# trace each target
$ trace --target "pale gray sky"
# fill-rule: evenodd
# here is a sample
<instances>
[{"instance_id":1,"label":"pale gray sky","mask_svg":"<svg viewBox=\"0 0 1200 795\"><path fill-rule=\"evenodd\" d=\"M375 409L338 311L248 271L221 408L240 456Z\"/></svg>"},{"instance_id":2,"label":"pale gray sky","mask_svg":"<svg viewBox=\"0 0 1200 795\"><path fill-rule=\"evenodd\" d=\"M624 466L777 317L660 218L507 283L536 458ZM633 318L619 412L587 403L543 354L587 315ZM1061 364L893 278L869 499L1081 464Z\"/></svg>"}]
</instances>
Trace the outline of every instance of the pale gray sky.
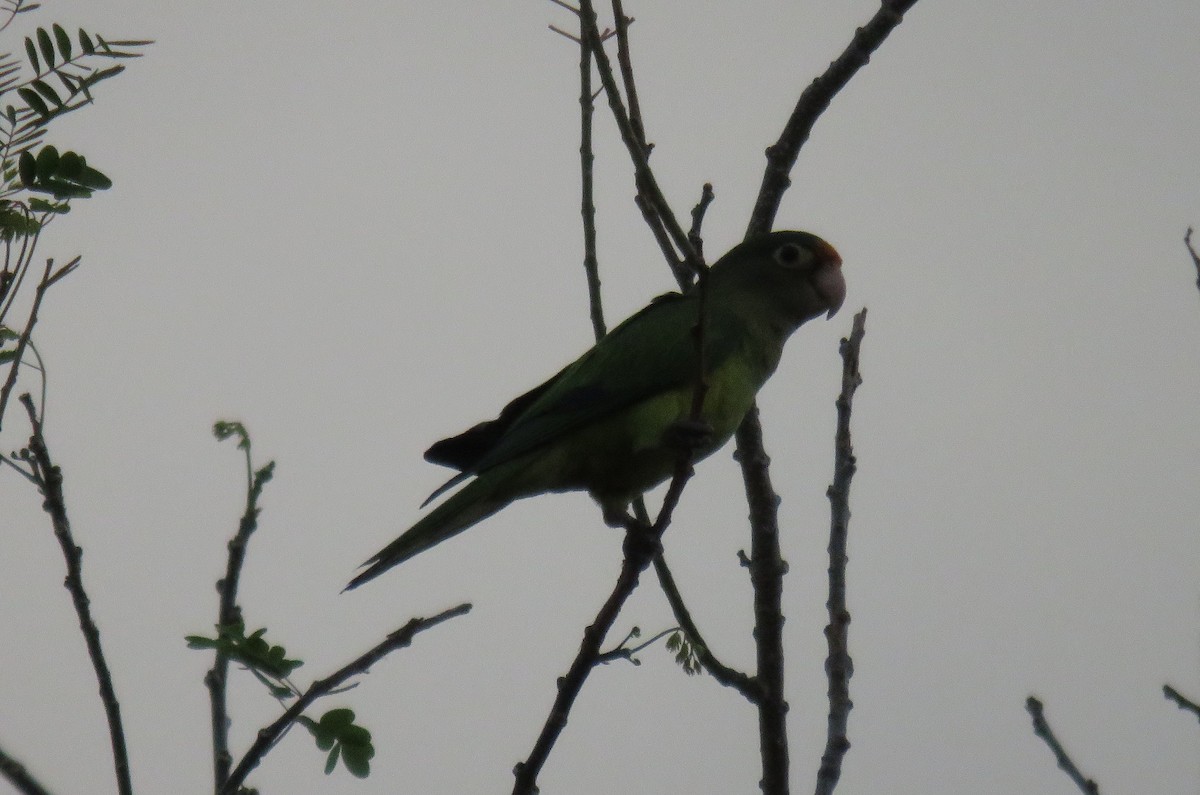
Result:
<instances>
[{"instance_id":1,"label":"pale gray sky","mask_svg":"<svg viewBox=\"0 0 1200 795\"><path fill-rule=\"evenodd\" d=\"M200 794L210 787L205 655L185 649L183 636L212 626L226 543L242 507L240 454L209 435L215 418L245 420L261 460L278 460L241 589L248 620L307 661L299 681L326 674L407 620L469 599L476 608L385 661L344 702L373 732L379 752L369 780L321 776L322 757L303 730L290 735L251 779L265 793L503 792L529 750L580 637L619 569L620 540L581 494L526 501L354 593L337 594L357 565L417 518L419 503L447 474L420 459L429 443L486 418L589 346L578 209L577 51L545 26L573 21L552 3L180 3L50 0L25 23L80 25L106 36L156 38L146 58L98 92L99 104L56 126L52 141L81 151L117 185L51 228L41 253L85 265L49 297L36 340L50 367L47 436L65 473L69 505L126 723L138 791ZM924 0L824 115L803 152L777 224L824 235L842 252L850 293L843 314L800 331L760 399L785 528L788 683L794 788L812 787L825 727L824 577L838 342L859 306L870 306L854 429L860 468L851 496L852 742L839 792L1070 793L1074 789L1030 730L1023 699L1039 694L1058 733L1105 792L1197 792L1196 722L1161 698L1164 681L1200 697L1200 304L1181 235L1200 220L1200 5L1190 1L943 3ZM654 166L677 211L689 210L706 180L718 193L706 222L707 251L717 255L742 235L764 158L798 92L840 52L876 2L627 2ZM740 697L705 677L687 678L658 650L594 672L541 779L544 793L756 792L756 716ZM0 743L61 793L113 791L103 716L62 580L62 560L34 492L0 469L0 600L7 620L0 660ZM734 665L751 666L749 586L734 554L747 543L738 473L726 449L701 466L664 542L679 581L716 653ZM672 283L632 203L630 167L604 111L597 126L600 259L609 321L618 321ZM247 674L234 687L233 744L239 753L278 707ZM647 581L616 625L655 631L673 623L656 586ZM2 447L19 447L24 431L11 413Z\"/></svg>"}]
</instances>

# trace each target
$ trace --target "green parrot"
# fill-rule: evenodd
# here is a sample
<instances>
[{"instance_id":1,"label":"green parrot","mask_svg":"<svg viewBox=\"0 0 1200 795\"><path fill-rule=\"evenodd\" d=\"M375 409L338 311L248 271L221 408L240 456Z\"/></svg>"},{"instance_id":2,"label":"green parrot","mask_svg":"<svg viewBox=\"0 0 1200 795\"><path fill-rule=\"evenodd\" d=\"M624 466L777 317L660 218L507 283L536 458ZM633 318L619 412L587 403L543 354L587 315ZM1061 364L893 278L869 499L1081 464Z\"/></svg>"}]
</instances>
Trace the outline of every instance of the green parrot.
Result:
<instances>
[{"instance_id":1,"label":"green parrot","mask_svg":"<svg viewBox=\"0 0 1200 795\"><path fill-rule=\"evenodd\" d=\"M465 480L472 480L370 559L346 588L353 588L481 521L517 499L548 492L586 490L601 507L606 522L620 527L633 500L672 475L681 451L672 434L691 419L698 369L695 328L699 317L697 290L661 296L611 331L583 355L541 385L510 402L497 417L429 447L425 460L457 469L460 473L431 495L425 504ZM840 256L830 244L807 232L779 231L748 239L724 255L708 272L704 335L704 361L708 385L702 408L703 435L696 442L693 461L709 456L728 441L777 365L786 339L803 323L822 314L833 317L846 295Z\"/></svg>"}]
</instances>

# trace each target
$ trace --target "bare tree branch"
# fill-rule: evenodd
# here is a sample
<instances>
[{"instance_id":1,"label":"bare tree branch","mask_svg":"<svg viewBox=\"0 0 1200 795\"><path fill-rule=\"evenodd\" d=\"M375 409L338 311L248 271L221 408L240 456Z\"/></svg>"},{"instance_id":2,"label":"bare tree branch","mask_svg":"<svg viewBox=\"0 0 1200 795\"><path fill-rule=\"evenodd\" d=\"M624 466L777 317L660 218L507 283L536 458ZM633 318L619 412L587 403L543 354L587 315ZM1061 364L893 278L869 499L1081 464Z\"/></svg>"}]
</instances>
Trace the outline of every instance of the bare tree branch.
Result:
<instances>
[{"instance_id":1,"label":"bare tree branch","mask_svg":"<svg viewBox=\"0 0 1200 795\"><path fill-rule=\"evenodd\" d=\"M850 430L853 397L862 380L859 369L859 353L865 330L866 308L854 316L850 337L841 339L840 352L843 362L842 388L836 402L837 410L834 479L827 493L831 506L831 528L829 546L829 595L827 603L829 622L825 631L828 646L827 667L829 709L826 744L818 772L816 790L817 795L832 795L840 778L842 761L850 746L847 735L848 717L852 704L849 695L849 682L853 668L848 646L848 630L850 618L846 602L847 539L850 515L849 492L856 465Z\"/></svg>"},{"instance_id":2,"label":"bare tree branch","mask_svg":"<svg viewBox=\"0 0 1200 795\"><path fill-rule=\"evenodd\" d=\"M1093 780L1086 778L1069 756L1052 731L1044 716L1044 711L1042 702L1034 696L1028 696L1026 703L1026 708L1032 718L1034 733L1045 742L1055 756L1058 765L1085 795L1099 795L1099 789L1097 783Z\"/></svg>"},{"instance_id":3,"label":"bare tree branch","mask_svg":"<svg viewBox=\"0 0 1200 795\"><path fill-rule=\"evenodd\" d=\"M1197 287L1200 288L1200 256L1191 243L1191 237L1193 233L1193 229L1189 227L1186 232L1184 239L1185 244L1197 271Z\"/></svg>"},{"instance_id":4,"label":"bare tree branch","mask_svg":"<svg viewBox=\"0 0 1200 795\"><path fill-rule=\"evenodd\" d=\"M751 556L749 565L755 596L755 636L758 653L757 679L765 694L759 707L760 747L763 763L762 791L771 795L785 795L789 791L786 722L787 703L784 699L781 602L782 578L787 571L779 548L777 511L779 500L769 478L769 460L762 445L763 434L756 403L737 430L735 456L742 468L751 520ZM866 26L859 28L847 49L803 91L777 142L767 149L767 163L760 190L747 227L747 238L768 232L772 227L782 196L790 184L790 172L814 124L836 94L868 60L871 53L879 47L917 0L883 0L880 8Z\"/></svg>"},{"instance_id":5,"label":"bare tree branch","mask_svg":"<svg viewBox=\"0 0 1200 795\"><path fill-rule=\"evenodd\" d=\"M591 49L582 42L583 32L581 23L580 40L580 81L581 139L580 148L581 180L581 210L584 239L584 265L588 291L590 315L594 336L597 341L605 335L606 330L601 297L598 266L594 195L594 156L592 139L592 123L594 115L594 98L591 81L592 61Z\"/></svg>"},{"instance_id":6,"label":"bare tree branch","mask_svg":"<svg viewBox=\"0 0 1200 795\"><path fill-rule=\"evenodd\" d=\"M236 795L248 774L255 768L270 749L313 702L333 691L350 678L368 672L371 666L392 652L410 645L415 635L452 618L463 615L470 611L472 605L464 603L429 618L413 618L402 627L388 635L384 641L326 678L314 681L303 695L273 723L259 731L254 742L225 782L218 795Z\"/></svg>"},{"instance_id":7,"label":"bare tree branch","mask_svg":"<svg viewBox=\"0 0 1200 795\"><path fill-rule=\"evenodd\" d=\"M49 791L29 773L23 765L1 749L0 752L0 775L6 780L22 795L52 795Z\"/></svg>"},{"instance_id":8,"label":"bare tree branch","mask_svg":"<svg viewBox=\"0 0 1200 795\"><path fill-rule=\"evenodd\" d=\"M1169 684L1165 684L1163 687L1164 696L1169 700L1173 701L1181 709L1190 712L1200 720L1200 705L1184 696Z\"/></svg>"},{"instance_id":9,"label":"bare tree branch","mask_svg":"<svg viewBox=\"0 0 1200 795\"><path fill-rule=\"evenodd\" d=\"M747 229L746 237L759 235L771 230L783 194L790 185L790 172L816 121L829 105L832 99L869 60L870 56L902 21L903 15L915 5L918 0L882 0L880 8L865 26L858 28L849 46L829 67L802 92L777 142L766 149L767 165L760 190Z\"/></svg>"},{"instance_id":10,"label":"bare tree branch","mask_svg":"<svg viewBox=\"0 0 1200 795\"><path fill-rule=\"evenodd\" d=\"M663 232L676 249L684 254L683 260L689 264L684 268L669 246L663 251L682 289L690 284L692 272L698 267L699 259L661 191L648 162L648 148L634 127L620 94L610 60L603 48L594 10L591 0L581 0L580 13L584 41L591 48L608 101L619 130L634 165L636 182L641 200L637 202L653 231L662 228L654 233L662 246Z\"/></svg>"},{"instance_id":11,"label":"bare tree branch","mask_svg":"<svg viewBox=\"0 0 1200 795\"><path fill-rule=\"evenodd\" d=\"M131 795L132 791L128 758L119 705L100 641L100 633L90 613L90 600L83 585L81 569L82 549L74 542L66 509L61 470L53 464L33 401L27 392L18 397L27 412L32 430L28 448L19 455L30 464L40 492L45 498L43 508L50 516L55 535L61 546L67 566L67 574L64 583L70 594L96 675L109 729L116 780L120 795ZM39 291L53 283L48 265L47 275L39 286Z\"/></svg>"}]
</instances>

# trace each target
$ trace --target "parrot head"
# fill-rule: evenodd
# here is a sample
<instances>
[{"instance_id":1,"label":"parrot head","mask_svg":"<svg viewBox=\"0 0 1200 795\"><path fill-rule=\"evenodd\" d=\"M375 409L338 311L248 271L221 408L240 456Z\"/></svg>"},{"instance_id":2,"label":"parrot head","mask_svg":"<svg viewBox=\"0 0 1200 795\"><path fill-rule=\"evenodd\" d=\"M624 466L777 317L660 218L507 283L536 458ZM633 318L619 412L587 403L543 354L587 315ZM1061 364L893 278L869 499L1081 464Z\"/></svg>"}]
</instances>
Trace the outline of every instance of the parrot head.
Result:
<instances>
[{"instance_id":1,"label":"parrot head","mask_svg":"<svg viewBox=\"0 0 1200 795\"><path fill-rule=\"evenodd\" d=\"M714 264L709 274L715 287L719 280L723 284L722 288L752 296L768 310L794 328L822 314L831 318L844 302L846 285L841 269L842 258L828 242L811 233L796 231L778 231L747 240L735 247Z\"/></svg>"}]
</instances>

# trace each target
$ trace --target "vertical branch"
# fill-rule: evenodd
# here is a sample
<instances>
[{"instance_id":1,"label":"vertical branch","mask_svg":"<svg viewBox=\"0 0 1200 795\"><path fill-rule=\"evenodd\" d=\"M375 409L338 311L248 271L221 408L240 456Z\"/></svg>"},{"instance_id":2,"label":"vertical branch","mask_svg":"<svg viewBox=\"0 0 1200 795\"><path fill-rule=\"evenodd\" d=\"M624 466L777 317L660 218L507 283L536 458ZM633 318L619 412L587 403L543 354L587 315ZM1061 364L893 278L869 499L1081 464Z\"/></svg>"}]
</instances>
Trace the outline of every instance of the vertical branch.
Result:
<instances>
[{"instance_id":1,"label":"vertical branch","mask_svg":"<svg viewBox=\"0 0 1200 795\"><path fill-rule=\"evenodd\" d=\"M584 41L583 23L581 17L580 44L580 88L581 130L580 158L581 170L581 210L585 247L584 264L588 291L590 315L595 339L599 341L606 333L606 325L603 314L597 256L594 193L594 156L592 140L592 123L594 115L594 98L591 79L592 61L591 49Z\"/></svg>"},{"instance_id":2,"label":"vertical branch","mask_svg":"<svg viewBox=\"0 0 1200 795\"><path fill-rule=\"evenodd\" d=\"M749 564L754 597L758 676L765 697L759 705L760 744L763 767L762 791L773 795L788 793L786 721L787 706L783 691L782 628L784 621L781 611L782 579L786 569L779 547L777 510L779 499L771 484L757 404L753 405L736 432L736 457L742 468L751 523L751 558ZM879 47L917 0L881 0L881 7L866 25L858 29L846 50L802 92L777 142L767 149L767 165L745 236L749 238L771 230L784 192L790 185L790 171L814 124L836 94L869 59L870 54Z\"/></svg>"},{"instance_id":3,"label":"vertical branch","mask_svg":"<svg viewBox=\"0 0 1200 795\"><path fill-rule=\"evenodd\" d=\"M1200 256L1192 245L1191 238L1194 231L1190 226L1185 233L1184 242L1195 267L1197 271L1197 287L1200 288Z\"/></svg>"},{"instance_id":4,"label":"vertical branch","mask_svg":"<svg viewBox=\"0 0 1200 795\"><path fill-rule=\"evenodd\" d=\"M257 472L253 470L249 437L241 423L217 423L214 430L220 440L236 434L239 438L239 446L245 453L247 480L247 495L245 508L237 531L228 544L227 570L224 577L216 583L219 596L218 628L242 623L243 619L237 600L238 585L249 539L257 527L257 519L260 512L257 501L266 483L272 476L274 463L270 462ZM229 657L219 646L215 653L214 665L206 674L204 680L210 694L210 704L214 770L214 792L221 793L229 781L232 758L228 743L229 720L226 700Z\"/></svg>"},{"instance_id":5,"label":"vertical branch","mask_svg":"<svg viewBox=\"0 0 1200 795\"><path fill-rule=\"evenodd\" d=\"M848 647L848 630L850 618L846 603L847 536L850 516L849 489L856 467L850 432L850 421L854 394L862 379L859 370L859 352L865 332L865 307L854 319L850 336L841 340L840 353L843 360L842 386L837 402L834 479L827 493L831 506L831 528L829 546L829 595L827 603L829 622L825 631L828 646L827 671L829 710L826 745L818 772L816 795L832 795L840 777L842 760L850 745L847 735L848 716L852 705L849 695L849 682L853 669Z\"/></svg>"},{"instance_id":6,"label":"vertical branch","mask_svg":"<svg viewBox=\"0 0 1200 795\"><path fill-rule=\"evenodd\" d=\"M44 437L42 424L37 415L32 398L26 393L19 397L27 412L32 430L28 450L21 453L31 466L39 489L45 498L43 508L50 515L55 536L61 546L67 566L67 574L64 583L70 594L96 675L109 729L115 773L120 795L131 795L132 789L128 758L119 705L113 685L112 678L101 647L99 630L90 613L90 600L83 585L81 569L82 549L75 544L66 510L61 470L53 463ZM40 289L53 283L54 277L43 278Z\"/></svg>"},{"instance_id":7,"label":"vertical branch","mask_svg":"<svg viewBox=\"0 0 1200 795\"><path fill-rule=\"evenodd\" d=\"M758 704L760 750L763 776L759 786L764 795L785 795L789 792L786 714L788 709L784 691L784 662L782 638L782 580L787 568L780 551L777 514L779 499L771 484L768 457L764 449L757 405L750 410L736 432L737 447L735 458L741 466L750 515L751 531L751 557L748 565L754 594L754 637L757 656L757 680L762 696Z\"/></svg>"}]
</instances>

